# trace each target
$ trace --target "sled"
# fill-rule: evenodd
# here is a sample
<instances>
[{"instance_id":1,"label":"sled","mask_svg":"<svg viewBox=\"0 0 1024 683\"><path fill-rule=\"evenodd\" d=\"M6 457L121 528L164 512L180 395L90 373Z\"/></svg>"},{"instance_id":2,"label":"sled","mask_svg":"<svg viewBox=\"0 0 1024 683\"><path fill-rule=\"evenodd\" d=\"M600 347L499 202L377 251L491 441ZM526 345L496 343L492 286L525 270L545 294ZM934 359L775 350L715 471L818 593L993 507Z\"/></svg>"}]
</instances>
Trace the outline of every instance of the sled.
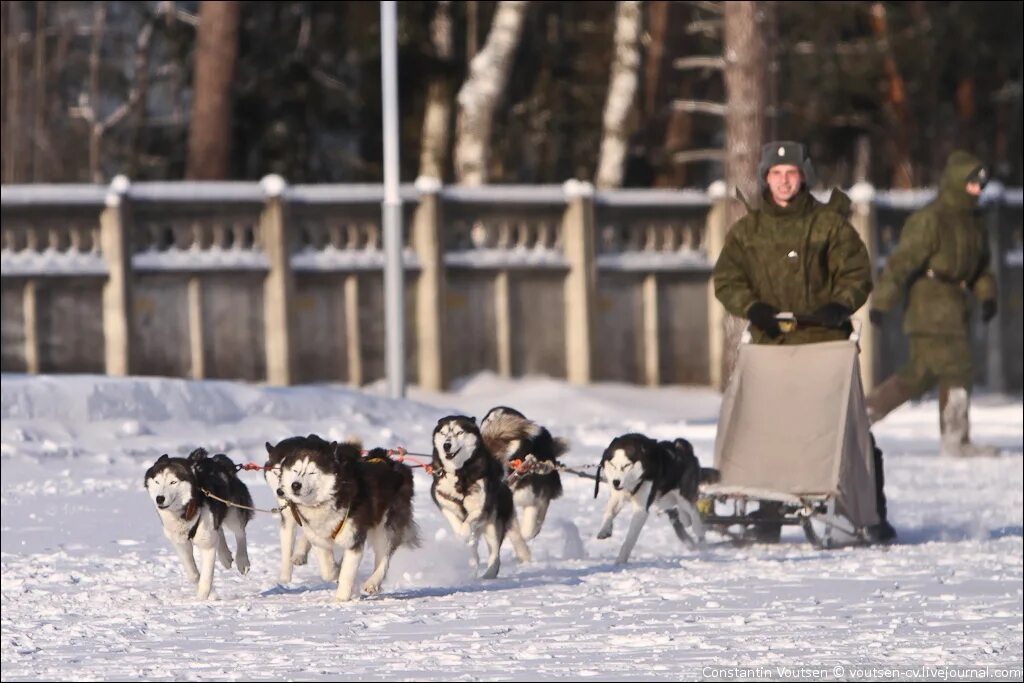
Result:
<instances>
[{"instance_id":1,"label":"sled","mask_svg":"<svg viewBox=\"0 0 1024 683\"><path fill-rule=\"evenodd\" d=\"M858 336L855 332L849 339L800 345L769 345L741 344L735 370L724 395L715 446L715 464L719 481L702 486L699 506L704 524L729 536L737 525L747 533L760 525L800 525L809 543L820 549L867 543L866 529L877 523L873 449L860 374ZM780 517L763 518L751 513L751 503L770 502L778 503Z\"/></svg>"}]
</instances>

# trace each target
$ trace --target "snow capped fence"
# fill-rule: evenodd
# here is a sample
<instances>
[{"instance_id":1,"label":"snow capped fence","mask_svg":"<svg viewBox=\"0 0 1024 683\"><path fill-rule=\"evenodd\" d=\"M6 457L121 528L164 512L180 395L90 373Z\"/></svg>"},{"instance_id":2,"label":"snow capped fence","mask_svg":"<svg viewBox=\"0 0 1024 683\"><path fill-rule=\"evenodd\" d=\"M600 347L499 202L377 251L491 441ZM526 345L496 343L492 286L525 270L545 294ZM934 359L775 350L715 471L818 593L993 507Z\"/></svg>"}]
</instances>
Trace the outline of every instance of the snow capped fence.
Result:
<instances>
[{"instance_id":1,"label":"snow capped fence","mask_svg":"<svg viewBox=\"0 0 1024 683\"><path fill-rule=\"evenodd\" d=\"M96 372L264 380L276 384L318 381L369 382L384 376L382 185L290 185L272 175L260 182L129 182L123 177L106 186L3 186L2 207L3 370L33 372ZM439 388L452 378L489 368L503 375L548 374L582 382L612 380L655 385L665 383L717 384L723 313L710 290L710 271L726 233L724 190L594 190L590 184L571 180L560 186L443 187L436 181L421 179L400 189L404 207L408 366L412 382ZM997 334L978 327L979 378L1000 389L1021 389L1021 190L1005 190L992 183L984 196L1002 294ZM928 191L882 192L863 185L853 189L853 221L881 265L897 241L903 219L932 196ZM892 371L905 351L895 315L874 339L864 338L865 366L878 375Z\"/></svg>"}]
</instances>

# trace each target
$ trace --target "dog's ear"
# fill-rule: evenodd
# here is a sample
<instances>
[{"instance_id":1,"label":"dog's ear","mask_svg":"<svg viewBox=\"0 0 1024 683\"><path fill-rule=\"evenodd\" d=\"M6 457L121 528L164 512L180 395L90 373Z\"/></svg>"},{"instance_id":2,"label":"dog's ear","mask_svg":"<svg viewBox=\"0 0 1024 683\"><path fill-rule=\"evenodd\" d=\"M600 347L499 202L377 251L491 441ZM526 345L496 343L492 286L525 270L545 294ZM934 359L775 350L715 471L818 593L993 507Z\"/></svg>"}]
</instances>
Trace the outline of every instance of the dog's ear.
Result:
<instances>
[{"instance_id":1,"label":"dog's ear","mask_svg":"<svg viewBox=\"0 0 1024 683\"><path fill-rule=\"evenodd\" d=\"M477 418L474 416L473 416L469 418L471 422L473 422L475 425L477 422Z\"/></svg>"},{"instance_id":2,"label":"dog's ear","mask_svg":"<svg viewBox=\"0 0 1024 683\"><path fill-rule=\"evenodd\" d=\"M188 457L188 460L193 463L206 458L208 456L208 452L202 448L197 448L191 452Z\"/></svg>"},{"instance_id":3,"label":"dog's ear","mask_svg":"<svg viewBox=\"0 0 1024 683\"><path fill-rule=\"evenodd\" d=\"M265 447L267 451L268 454L273 454L273 448L274 448L269 442L265 442Z\"/></svg>"},{"instance_id":4,"label":"dog's ear","mask_svg":"<svg viewBox=\"0 0 1024 683\"><path fill-rule=\"evenodd\" d=\"M169 455L165 453L158 458L157 463L167 460L169 460Z\"/></svg>"}]
</instances>

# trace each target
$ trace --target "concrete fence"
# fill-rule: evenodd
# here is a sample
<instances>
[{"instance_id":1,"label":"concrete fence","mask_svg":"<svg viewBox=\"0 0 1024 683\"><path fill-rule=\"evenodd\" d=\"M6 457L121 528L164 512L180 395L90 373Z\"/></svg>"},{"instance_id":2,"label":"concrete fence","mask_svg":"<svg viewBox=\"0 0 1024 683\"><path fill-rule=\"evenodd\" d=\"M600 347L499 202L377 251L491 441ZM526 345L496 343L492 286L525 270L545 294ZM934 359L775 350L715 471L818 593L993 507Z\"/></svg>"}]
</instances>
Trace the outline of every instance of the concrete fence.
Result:
<instances>
[{"instance_id":1,"label":"concrete fence","mask_svg":"<svg viewBox=\"0 0 1024 683\"><path fill-rule=\"evenodd\" d=\"M130 183L119 177L109 186L3 186L2 191L2 369L11 372L90 372L256 380L276 384L341 381L361 385L384 377L381 185L289 186L273 175L258 183ZM436 390L458 377L488 369L507 376L546 374L579 383L610 380L634 383L719 385L724 311L714 299L709 272L727 234L725 189L717 185L704 191L634 190L596 191L587 183L570 181L561 186L443 187L434 181L402 186L405 235L407 365L411 381ZM992 326L975 330L980 381L998 390L1021 391L1021 191L990 186L985 205L1001 293L1001 313ZM857 186L851 219L881 266L897 240L905 216L931 198L928 192L880 192ZM863 309L865 382L892 372L907 352L894 315L880 331L869 326Z\"/></svg>"}]
</instances>

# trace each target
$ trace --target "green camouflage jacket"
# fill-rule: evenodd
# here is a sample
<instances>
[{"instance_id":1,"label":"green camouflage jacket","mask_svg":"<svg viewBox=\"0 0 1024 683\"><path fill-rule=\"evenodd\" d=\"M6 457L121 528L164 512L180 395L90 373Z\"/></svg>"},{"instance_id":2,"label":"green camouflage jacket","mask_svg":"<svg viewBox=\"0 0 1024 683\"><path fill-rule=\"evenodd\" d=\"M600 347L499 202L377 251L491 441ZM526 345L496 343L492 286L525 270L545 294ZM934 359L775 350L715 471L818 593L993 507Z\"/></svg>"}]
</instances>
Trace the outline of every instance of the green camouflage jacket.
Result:
<instances>
[{"instance_id":1,"label":"green camouflage jacket","mask_svg":"<svg viewBox=\"0 0 1024 683\"><path fill-rule=\"evenodd\" d=\"M836 189L827 205L820 203L805 189L785 208L777 206L765 191L761 210L752 210L732 227L713 272L716 296L730 313L744 318L752 303L763 301L782 311L807 316L830 302L841 303L854 312L864 304L872 288L871 265L866 247L847 219L850 203L848 197ZM772 339L759 329L751 325L752 340L756 343L792 344L826 341L846 338L847 331L817 327L800 327L795 331Z\"/></svg>"},{"instance_id":2,"label":"green camouflage jacket","mask_svg":"<svg viewBox=\"0 0 1024 683\"><path fill-rule=\"evenodd\" d=\"M906 334L946 335L963 336L968 334L968 289L981 301L996 298L996 283L989 269L990 252L987 235L977 211L977 198L966 193L966 178L981 165L980 161L967 153L958 151L951 154L943 174L938 198L909 217L903 229L898 246L889 257L871 305L881 311L892 310L906 289L906 307L903 327Z\"/></svg>"}]
</instances>

